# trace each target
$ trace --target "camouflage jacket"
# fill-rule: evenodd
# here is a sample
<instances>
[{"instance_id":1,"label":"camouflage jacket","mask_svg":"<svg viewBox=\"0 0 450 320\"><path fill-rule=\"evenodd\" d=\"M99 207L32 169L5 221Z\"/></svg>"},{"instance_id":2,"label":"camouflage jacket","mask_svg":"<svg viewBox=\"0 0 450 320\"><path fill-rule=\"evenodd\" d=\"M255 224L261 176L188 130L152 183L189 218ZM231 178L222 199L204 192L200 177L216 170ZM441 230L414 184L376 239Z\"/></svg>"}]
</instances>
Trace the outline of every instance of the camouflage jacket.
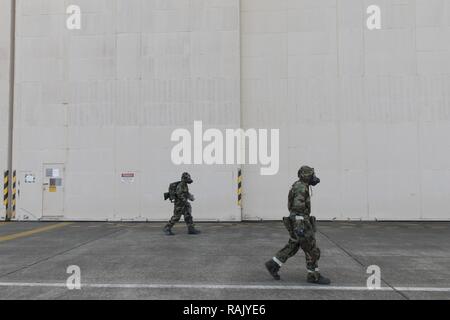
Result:
<instances>
[{"instance_id":1,"label":"camouflage jacket","mask_svg":"<svg viewBox=\"0 0 450 320\"><path fill-rule=\"evenodd\" d=\"M190 194L189 190L188 185L186 182L182 181L178 184L176 191L175 205L184 205L188 203L188 200L193 200L193 196Z\"/></svg>"},{"instance_id":2,"label":"camouflage jacket","mask_svg":"<svg viewBox=\"0 0 450 320\"><path fill-rule=\"evenodd\" d=\"M293 184L289 193L288 198L288 208L291 215L309 215L311 212L311 202L309 189L309 185L299 180Z\"/></svg>"}]
</instances>

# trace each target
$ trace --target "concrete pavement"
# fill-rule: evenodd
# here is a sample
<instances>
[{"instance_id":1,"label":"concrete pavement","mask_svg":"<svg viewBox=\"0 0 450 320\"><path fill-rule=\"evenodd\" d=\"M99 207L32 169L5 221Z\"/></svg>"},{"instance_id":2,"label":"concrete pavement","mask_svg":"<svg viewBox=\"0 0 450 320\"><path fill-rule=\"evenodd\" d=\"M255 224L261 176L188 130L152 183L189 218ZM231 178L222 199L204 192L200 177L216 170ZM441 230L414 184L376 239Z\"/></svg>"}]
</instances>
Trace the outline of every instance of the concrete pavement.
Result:
<instances>
[{"instance_id":1,"label":"concrete pavement","mask_svg":"<svg viewBox=\"0 0 450 320\"><path fill-rule=\"evenodd\" d=\"M273 281L263 264L287 242L288 236L281 222L249 223L197 224L203 232L200 236L187 236L185 225L179 224L175 229L176 237L163 236L161 223L37 223L11 223L0 225L0 299L300 299L450 299L450 222L319 222L318 244L322 251L321 271L333 280L332 287L323 289L308 285L305 280L306 275L303 252L291 259L281 270L282 282ZM383 291L365 290L368 275L366 271L368 265L378 265L381 269ZM69 290L64 286L68 277L66 270L69 265L78 265L81 270L82 290Z\"/></svg>"}]
</instances>

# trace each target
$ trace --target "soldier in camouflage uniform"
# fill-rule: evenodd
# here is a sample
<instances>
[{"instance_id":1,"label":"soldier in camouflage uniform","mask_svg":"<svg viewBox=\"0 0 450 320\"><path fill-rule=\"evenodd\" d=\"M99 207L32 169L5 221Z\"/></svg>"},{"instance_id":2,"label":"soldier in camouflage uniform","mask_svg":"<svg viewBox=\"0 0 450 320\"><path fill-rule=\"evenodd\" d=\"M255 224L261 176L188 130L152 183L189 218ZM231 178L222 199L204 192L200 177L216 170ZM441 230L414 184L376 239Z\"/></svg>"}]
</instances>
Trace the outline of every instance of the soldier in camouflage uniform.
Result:
<instances>
[{"instance_id":1,"label":"soldier in camouflage uniform","mask_svg":"<svg viewBox=\"0 0 450 320\"><path fill-rule=\"evenodd\" d=\"M266 262L266 267L271 275L277 280L281 280L278 272L283 264L297 253L301 247L304 252L306 259L306 264L308 272L307 281L311 283L326 285L330 284L330 280L322 276L319 271L318 264L320 257L320 250L317 246L315 237L316 227L316 222L315 217L311 216L310 186L315 186L321 181L315 175L314 169L304 165L298 172L299 180L293 184L288 197L288 208L291 216L282 219L289 233L290 237L288 244L276 254L274 258Z\"/></svg>"},{"instance_id":2,"label":"soldier in camouflage uniform","mask_svg":"<svg viewBox=\"0 0 450 320\"><path fill-rule=\"evenodd\" d=\"M192 215L192 207L189 201L194 201L195 199L193 195L189 193L188 185L194 183L189 173L183 173L181 180L178 184L176 188L176 193L174 203L174 214L167 225L165 227L163 232L167 235L175 235L171 230L176 223L180 221L182 215L188 228L188 234L198 234L201 232L195 228Z\"/></svg>"}]
</instances>

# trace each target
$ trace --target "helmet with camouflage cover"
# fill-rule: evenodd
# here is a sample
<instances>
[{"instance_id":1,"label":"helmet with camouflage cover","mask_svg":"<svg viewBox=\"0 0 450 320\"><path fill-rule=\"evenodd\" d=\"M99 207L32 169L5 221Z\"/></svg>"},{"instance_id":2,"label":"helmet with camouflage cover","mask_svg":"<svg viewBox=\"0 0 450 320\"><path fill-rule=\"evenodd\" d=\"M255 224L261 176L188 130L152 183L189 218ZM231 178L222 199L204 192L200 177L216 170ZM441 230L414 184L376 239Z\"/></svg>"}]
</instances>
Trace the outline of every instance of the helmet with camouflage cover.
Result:
<instances>
[{"instance_id":1,"label":"helmet with camouflage cover","mask_svg":"<svg viewBox=\"0 0 450 320\"><path fill-rule=\"evenodd\" d=\"M298 172L298 176L302 182L304 182L313 186L315 186L320 183L320 179L317 177L316 177L314 168L312 168L308 166L302 166Z\"/></svg>"},{"instance_id":2,"label":"helmet with camouflage cover","mask_svg":"<svg viewBox=\"0 0 450 320\"><path fill-rule=\"evenodd\" d=\"M188 184L192 184L193 182L193 181L189 173L186 172L182 174L181 181L186 182Z\"/></svg>"}]
</instances>

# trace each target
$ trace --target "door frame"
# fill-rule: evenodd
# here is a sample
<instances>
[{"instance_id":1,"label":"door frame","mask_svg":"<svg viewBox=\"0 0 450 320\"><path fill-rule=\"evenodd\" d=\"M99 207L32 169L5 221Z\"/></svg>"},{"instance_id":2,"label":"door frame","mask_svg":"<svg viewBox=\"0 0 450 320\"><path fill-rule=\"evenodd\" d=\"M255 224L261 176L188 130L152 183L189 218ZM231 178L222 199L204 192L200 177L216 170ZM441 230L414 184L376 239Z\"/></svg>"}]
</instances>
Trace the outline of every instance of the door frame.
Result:
<instances>
[{"instance_id":1,"label":"door frame","mask_svg":"<svg viewBox=\"0 0 450 320\"><path fill-rule=\"evenodd\" d=\"M46 167L51 166L58 166L62 167L63 175L62 174L63 179L62 186L64 193L65 191L65 181L66 164L64 163L43 163L42 166L42 178L41 185L42 199L41 203L42 207L42 211L41 220L45 220L47 218L53 218L57 219L62 218L64 217L65 201L65 197L63 192L62 201L62 210L61 214L57 215L46 215L45 211L44 210L45 192L44 190L45 184L44 182L47 177L46 174Z\"/></svg>"}]
</instances>

